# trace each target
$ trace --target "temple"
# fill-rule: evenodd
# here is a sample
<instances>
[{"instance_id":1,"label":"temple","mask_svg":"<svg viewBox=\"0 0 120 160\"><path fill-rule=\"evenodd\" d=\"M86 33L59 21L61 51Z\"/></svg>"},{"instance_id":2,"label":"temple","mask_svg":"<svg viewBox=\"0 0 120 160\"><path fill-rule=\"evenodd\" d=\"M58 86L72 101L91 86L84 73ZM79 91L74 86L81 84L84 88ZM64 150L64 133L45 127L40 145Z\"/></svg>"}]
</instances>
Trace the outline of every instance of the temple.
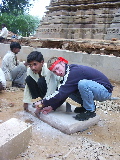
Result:
<instances>
[{"instance_id":1,"label":"temple","mask_svg":"<svg viewBox=\"0 0 120 160\"><path fill-rule=\"evenodd\" d=\"M99 39L108 40L112 38L115 38L120 39L120 1L116 0L51 0L49 6L45 7L47 8L45 15L40 22L40 24L37 30L36 31L35 37L40 38L46 38L77 39Z\"/></svg>"}]
</instances>

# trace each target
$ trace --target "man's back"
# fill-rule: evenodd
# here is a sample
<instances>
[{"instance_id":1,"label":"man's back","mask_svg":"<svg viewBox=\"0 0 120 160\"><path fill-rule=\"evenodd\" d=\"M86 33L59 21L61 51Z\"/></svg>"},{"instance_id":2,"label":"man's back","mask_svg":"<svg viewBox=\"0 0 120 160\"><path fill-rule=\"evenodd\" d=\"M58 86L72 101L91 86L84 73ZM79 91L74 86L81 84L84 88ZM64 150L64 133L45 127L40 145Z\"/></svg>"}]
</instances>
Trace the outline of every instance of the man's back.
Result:
<instances>
[{"instance_id":1,"label":"man's back","mask_svg":"<svg viewBox=\"0 0 120 160\"><path fill-rule=\"evenodd\" d=\"M3 58L2 63L2 67L1 67L5 75L6 80L11 80L11 72L13 68L14 68L16 63L15 58L15 54L12 52L10 51L9 50Z\"/></svg>"}]
</instances>

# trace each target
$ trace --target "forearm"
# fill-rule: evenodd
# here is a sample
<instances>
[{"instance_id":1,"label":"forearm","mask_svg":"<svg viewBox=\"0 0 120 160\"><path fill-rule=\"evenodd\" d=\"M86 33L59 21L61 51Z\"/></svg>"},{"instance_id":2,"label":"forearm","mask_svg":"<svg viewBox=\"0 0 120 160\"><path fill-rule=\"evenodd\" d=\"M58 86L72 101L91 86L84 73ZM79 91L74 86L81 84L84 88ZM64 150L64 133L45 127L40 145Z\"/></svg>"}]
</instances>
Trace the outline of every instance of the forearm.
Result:
<instances>
[{"instance_id":1,"label":"forearm","mask_svg":"<svg viewBox=\"0 0 120 160\"><path fill-rule=\"evenodd\" d=\"M32 96L31 95L28 87L26 83L26 85L24 91L23 102L26 103L31 103L32 99Z\"/></svg>"},{"instance_id":2,"label":"forearm","mask_svg":"<svg viewBox=\"0 0 120 160\"><path fill-rule=\"evenodd\" d=\"M65 99L63 100L62 100L58 102L51 105L50 105L54 111L58 108L64 103L66 99ZM46 107L45 102L44 104L45 100L43 100L41 101L42 107Z\"/></svg>"}]
</instances>

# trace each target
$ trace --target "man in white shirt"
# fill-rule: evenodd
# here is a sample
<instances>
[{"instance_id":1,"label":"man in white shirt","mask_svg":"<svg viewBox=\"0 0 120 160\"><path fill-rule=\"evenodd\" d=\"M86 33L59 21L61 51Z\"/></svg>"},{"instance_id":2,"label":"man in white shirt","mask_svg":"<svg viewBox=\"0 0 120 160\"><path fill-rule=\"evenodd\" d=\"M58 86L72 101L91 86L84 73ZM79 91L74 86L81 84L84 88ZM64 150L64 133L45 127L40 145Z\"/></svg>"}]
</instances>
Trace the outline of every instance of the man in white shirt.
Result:
<instances>
[{"instance_id":1,"label":"man in white shirt","mask_svg":"<svg viewBox=\"0 0 120 160\"><path fill-rule=\"evenodd\" d=\"M24 92L23 103L24 101L23 107L25 111L28 111L28 104L31 103L32 99L35 99L39 97L42 98L47 96L55 92L55 91L60 83L61 78L52 73L47 67L47 65L44 61L43 55L40 53L42 52L34 51L27 56L27 62L29 67L27 71L27 75L25 88Z\"/></svg>"},{"instance_id":2,"label":"man in white shirt","mask_svg":"<svg viewBox=\"0 0 120 160\"><path fill-rule=\"evenodd\" d=\"M0 69L0 91L4 90L6 87L6 83L5 76L1 68Z\"/></svg>"},{"instance_id":3,"label":"man in white shirt","mask_svg":"<svg viewBox=\"0 0 120 160\"><path fill-rule=\"evenodd\" d=\"M5 24L2 24L2 30L0 36L0 42L2 42L6 39L8 35L8 31Z\"/></svg>"},{"instance_id":4,"label":"man in white shirt","mask_svg":"<svg viewBox=\"0 0 120 160\"><path fill-rule=\"evenodd\" d=\"M17 61L17 56L16 56L20 50L21 48L20 44L17 42L12 42L10 45L10 52L9 50L3 58L2 63L2 69L5 75L6 81L12 81L12 86L15 87L24 88L25 86L25 81L27 69L26 64L25 64L22 62Z\"/></svg>"}]
</instances>

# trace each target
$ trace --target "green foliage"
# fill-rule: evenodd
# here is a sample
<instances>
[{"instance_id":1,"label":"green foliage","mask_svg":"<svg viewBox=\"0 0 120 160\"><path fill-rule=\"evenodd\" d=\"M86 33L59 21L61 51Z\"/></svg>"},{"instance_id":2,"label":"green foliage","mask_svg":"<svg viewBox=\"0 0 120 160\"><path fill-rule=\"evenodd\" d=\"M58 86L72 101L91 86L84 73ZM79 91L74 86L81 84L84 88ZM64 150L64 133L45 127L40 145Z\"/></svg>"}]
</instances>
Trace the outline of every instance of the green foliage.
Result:
<instances>
[{"instance_id":1,"label":"green foliage","mask_svg":"<svg viewBox=\"0 0 120 160\"><path fill-rule=\"evenodd\" d=\"M8 30L16 34L18 34L24 36L29 36L29 35L34 33L35 30L38 26L40 20L36 17L26 14L24 16L24 14L16 16L12 14L2 13L1 12L0 21L0 27L2 23L5 23L7 26Z\"/></svg>"},{"instance_id":2,"label":"green foliage","mask_svg":"<svg viewBox=\"0 0 120 160\"><path fill-rule=\"evenodd\" d=\"M33 5L29 3L29 0L2 0L2 5L0 7L1 13L8 13L16 15L16 16L20 14L24 14L25 12L25 11L29 10L30 6L31 6ZM34 1L36 0L32 0Z\"/></svg>"},{"instance_id":3,"label":"green foliage","mask_svg":"<svg viewBox=\"0 0 120 160\"><path fill-rule=\"evenodd\" d=\"M16 34L18 34L24 36L30 36L28 35L33 34L39 23L39 19L36 17L26 14L25 13L29 12L29 8L33 5L29 3L30 0L2 0L2 5L0 7L0 27L2 23L5 23L7 26L8 30ZM33 1L35 1L36 0L31 0Z\"/></svg>"}]
</instances>

